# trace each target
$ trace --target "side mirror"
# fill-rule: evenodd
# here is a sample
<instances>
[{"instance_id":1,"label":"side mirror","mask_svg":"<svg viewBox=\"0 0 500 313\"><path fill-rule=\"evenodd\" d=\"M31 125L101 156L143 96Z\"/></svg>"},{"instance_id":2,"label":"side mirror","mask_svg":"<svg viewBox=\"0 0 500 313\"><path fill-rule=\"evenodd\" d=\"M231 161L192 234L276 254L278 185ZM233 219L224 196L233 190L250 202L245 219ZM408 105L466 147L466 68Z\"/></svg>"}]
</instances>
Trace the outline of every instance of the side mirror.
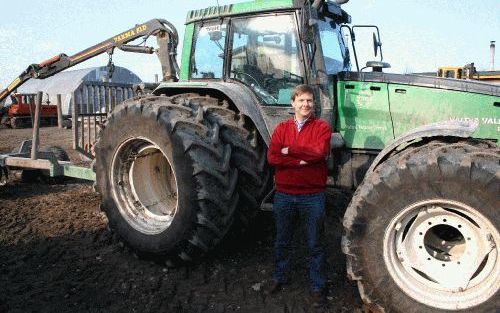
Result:
<instances>
[{"instance_id":1,"label":"side mirror","mask_svg":"<svg viewBox=\"0 0 500 313\"><path fill-rule=\"evenodd\" d=\"M379 47L381 49L382 44L379 39L378 40L374 31L373 36L373 46L375 58L378 54Z\"/></svg>"}]
</instances>

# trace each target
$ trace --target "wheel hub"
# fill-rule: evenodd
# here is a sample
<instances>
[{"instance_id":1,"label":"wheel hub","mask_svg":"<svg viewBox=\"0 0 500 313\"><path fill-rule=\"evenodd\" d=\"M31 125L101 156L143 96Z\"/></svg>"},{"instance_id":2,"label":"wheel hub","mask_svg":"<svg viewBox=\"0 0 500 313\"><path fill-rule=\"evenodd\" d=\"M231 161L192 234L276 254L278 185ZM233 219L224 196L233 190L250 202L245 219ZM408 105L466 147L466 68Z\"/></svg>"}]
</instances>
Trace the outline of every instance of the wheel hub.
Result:
<instances>
[{"instance_id":1,"label":"wheel hub","mask_svg":"<svg viewBox=\"0 0 500 313\"><path fill-rule=\"evenodd\" d=\"M177 211L178 199L178 191L175 173L169 159L157 145L145 138L130 138L122 143L117 150L112 161L111 183L115 200L121 214L131 226L142 233L150 235L161 233L171 225Z\"/></svg>"},{"instance_id":2,"label":"wheel hub","mask_svg":"<svg viewBox=\"0 0 500 313\"><path fill-rule=\"evenodd\" d=\"M431 200L415 204L403 210L391 223L386 232L384 240L384 259L391 275L399 286L407 293L419 302L443 309L462 309L478 305L497 292L500 285L500 270L497 247L499 236L494 226L475 209L462 203L444 200Z\"/></svg>"}]
</instances>

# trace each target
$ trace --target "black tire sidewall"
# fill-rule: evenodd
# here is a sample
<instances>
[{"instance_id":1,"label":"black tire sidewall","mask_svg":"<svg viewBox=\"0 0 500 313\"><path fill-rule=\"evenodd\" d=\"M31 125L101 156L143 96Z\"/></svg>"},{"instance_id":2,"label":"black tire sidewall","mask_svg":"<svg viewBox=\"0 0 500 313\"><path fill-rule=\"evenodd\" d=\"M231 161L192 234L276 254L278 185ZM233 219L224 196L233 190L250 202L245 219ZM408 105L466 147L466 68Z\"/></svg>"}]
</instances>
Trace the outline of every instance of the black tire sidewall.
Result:
<instances>
[{"instance_id":1,"label":"black tire sidewall","mask_svg":"<svg viewBox=\"0 0 500 313\"><path fill-rule=\"evenodd\" d=\"M410 169L397 169L394 163L378 173L373 174L366 179L373 182L372 189L369 194L363 201L364 205L363 212L360 222L367 226L355 236L356 246L360 249L362 261L356 261L361 263L363 283L372 293L370 297L381 301L388 311L405 312L449 312L445 310L432 308L414 300L402 291L392 278L387 268L383 254L384 236L394 217L398 215L403 209L411 205L425 200L442 199L460 202L474 208L490 221L494 226L499 225L499 219L497 207L498 200L492 190L485 190L485 186L475 182L459 171L442 174L435 171L429 171L426 162L420 162ZM499 295L498 291L489 300L477 306L463 310L469 312L493 312Z\"/></svg>"},{"instance_id":2,"label":"black tire sidewall","mask_svg":"<svg viewBox=\"0 0 500 313\"><path fill-rule=\"evenodd\" d=\"M140 251L156 253L161 253L165 251L175 251L177 243L187 240L196 221L196 197L188 192L196 189L192 178L193 168L188 155L184 153L182 139L171 135L169 128L161 118L157 119L155 115L141 114L140 110L134 110L134 107L130 107L131 110L122 109L120 118L111 120L108 124L99 144L99 153L96 154L97 182L102 194L102 208L106 211L111 227L116 229L128 244ZM177 177L178 202L177 211L171 225L165 230L159 234L149 235L139 232L128 223L119 211L114 199L110 182L110 172L113 157L121 143L128 139L139 137L146 138L158 146L167 157Z\"/></svg>"}]
</instances>

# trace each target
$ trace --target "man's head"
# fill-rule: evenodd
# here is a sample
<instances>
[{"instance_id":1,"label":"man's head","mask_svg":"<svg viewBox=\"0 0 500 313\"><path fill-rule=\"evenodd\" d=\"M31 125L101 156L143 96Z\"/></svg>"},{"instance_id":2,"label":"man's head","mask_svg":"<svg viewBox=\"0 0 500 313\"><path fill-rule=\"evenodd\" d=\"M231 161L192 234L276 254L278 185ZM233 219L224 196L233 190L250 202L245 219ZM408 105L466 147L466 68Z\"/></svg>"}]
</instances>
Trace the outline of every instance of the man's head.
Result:
<instances>
[{"instance_id":1,"label":"man's head","mask_svg":"<svg viewBox=\"0 0 500 313\"><path fill-rule=\"evenodd\" d=\"M295 113L295 118L300 121L305 119L310 116L313 111L314 103L314 91L312 87L308 85L303 84L295 87L292 94L291 99L291 103L294 109Z\"/></svg>"}]
</instances>

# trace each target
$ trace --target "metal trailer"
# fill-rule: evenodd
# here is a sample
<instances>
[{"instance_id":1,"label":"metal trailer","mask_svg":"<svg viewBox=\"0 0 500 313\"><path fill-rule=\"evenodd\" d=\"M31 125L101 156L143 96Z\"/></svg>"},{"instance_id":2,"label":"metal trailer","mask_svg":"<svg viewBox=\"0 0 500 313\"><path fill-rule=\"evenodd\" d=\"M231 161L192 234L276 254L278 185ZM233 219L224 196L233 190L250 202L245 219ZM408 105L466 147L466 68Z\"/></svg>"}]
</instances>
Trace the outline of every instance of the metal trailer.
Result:
<instances>
[{"instance_id":1,"label":"metal trailer","mask_svg":"<svg viewBox=\"0 0 500 313\"><path fill-rule=\"evenodd\" d=\"M168 21L161 19L154 19L145 23L135 26L128 30L73 55L60 54L38 64L32 64L15 79L4 89L0 91L0 104L4 101L8 96L27 81L32 78L39 79L47 78L105 52L109 55L108 71L112 74L114 67L112 60L112 55L115 48L128 52L151 54L156 53L161 63L163 74L163 81L177 81L175 74L180 72L175 58L178 36L175 27ZM39 151L39 132L41 112L42 95L40 91L37 95L35 114L33 124L33 137L31 141L25 141L16 152L0 155L0 184L6 184L9 169L34 169L44 170L44 174L51 176L66 176L89 180L95 180L96 175L92 169L75 166L69 162L57 159L53 152ZM88 155L88 149L79 149L76 109L73 105L73 148ZM142 37L144 42L151 36L156 36L159 47L157 50L144 45L127 45L127 43ZM82 124L86 117L89 122L91 116L82 114ZM81 127L82 133L82 145L84 145L84 127ZM0 121L5 112L0 111ZM74 104L77 95L73 93ZM97 135L94 129L94 140ZM90 129L88 135L90 140Z\"/></svg>"},{"instance_id":2,"label":"metal trailer","mask_svg":"<svg viewBox=\"0 0 500 313\"><path fill-rule=\"evenodd\" d=\"M32 139L23 141L19 148L11 153L4 154L0 154L0 185L6 184L9 174L9 170L43 170L40 172L51 177L71 177L85 180L94 181L96 176L94 171L90 168L83 167L74 165L68 161L58 159L57 155L52 151L39 151L39 145L40 141L39 134L42 97L42 92L38 92L36 99L36 103L33 124L33 134Z\"/></svg>"}]
</instances>

